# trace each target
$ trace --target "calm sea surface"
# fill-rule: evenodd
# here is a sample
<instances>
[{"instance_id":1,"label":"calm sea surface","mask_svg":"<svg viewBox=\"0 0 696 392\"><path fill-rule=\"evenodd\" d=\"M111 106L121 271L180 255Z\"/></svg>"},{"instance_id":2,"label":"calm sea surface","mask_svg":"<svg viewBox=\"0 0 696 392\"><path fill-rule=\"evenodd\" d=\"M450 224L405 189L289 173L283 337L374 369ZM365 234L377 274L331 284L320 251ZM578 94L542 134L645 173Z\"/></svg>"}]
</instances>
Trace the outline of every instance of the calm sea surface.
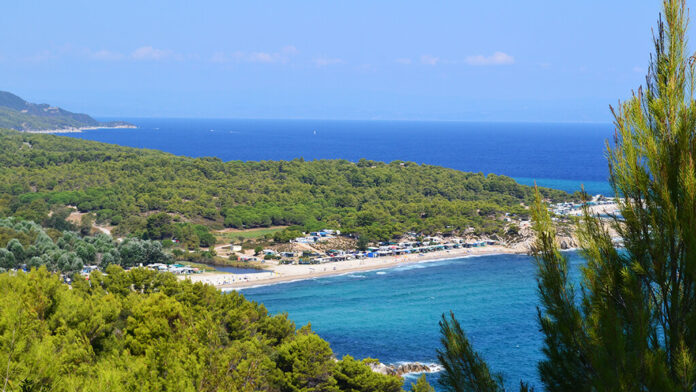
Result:
<instances>
[{"instance_id":1,"label":"calm sea surface","mask_svg":"<svg viewBox=\"0 0 696 392\"><path fill-rule=\"evenodd\" d=\"M385 363L408 361L434 362L439 344L438 320L443 313L454 311L474 344L495 370L503 374L508 385L515 388L521 379L539 386L536 364L541 357L541 337L536 319L537 299L534 262L529 256L499 255L422 263L390 269L243 290L248 299L264 303L272 313L285 312L299 325L311 322L314 330L331 343L336 354L378 358ZM611 194L604 151L604 141L612 136L611 124L540 124L429 122L300 121L241 120L129 119L141 128L134 130L96 130L68 136L135 147L151 148L193 157L215 156L225 160L254 160L327 159L340 158L355 161L361 158L384 161L404 160L443 166L461 170L508 175L525 184L536 183L573 192L583 184L590 193ZM582 259L574 252L569 252L575 278ZM436 381L436 373L429 378Z\"/></svg>"},{"instance_id":2,"label":"calm sea surface","mask_svg":"<svg viewBox=\"0 0 696 392\"><path fill-rule=\"evenodd\" d=\"M605 141L613 136L612 124L588 124L425 122L365 121L177 119L126 119L137 125L140 129L97 130L65 135L80 138L135 147L151 148L193 157L214 156L226 160L288 160L300 157L307 159L344 159L356 161L362 158L389 162L399 160L438 165L465 171L502 174L512 177L525 184L532 184L535 180L541 185L574 192L583 184L590 193L612 193L606 181L608 176L606 160L604 156Z\"/></svg>"}]
</instances>

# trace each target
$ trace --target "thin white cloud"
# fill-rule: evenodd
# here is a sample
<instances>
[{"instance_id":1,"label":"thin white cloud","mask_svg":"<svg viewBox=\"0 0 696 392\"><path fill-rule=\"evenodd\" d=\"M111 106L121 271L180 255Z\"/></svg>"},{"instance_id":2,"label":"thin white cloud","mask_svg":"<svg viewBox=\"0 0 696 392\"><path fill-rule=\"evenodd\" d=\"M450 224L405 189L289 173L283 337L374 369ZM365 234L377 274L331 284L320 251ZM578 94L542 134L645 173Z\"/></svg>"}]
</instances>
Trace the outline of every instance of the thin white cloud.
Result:
<instances>
[{"instance_id":1,"label":"thin white cloud","mask_svg":"<svg viewBox=\"0 0 696 392\"><path fill-rule=\"evenodd\" d=\"M140 47L128 54L108 49L93 50L85 47L77 47L73 45L68 44L38 52L28 57L21 58L23 61L36 62L44 62L64 58L72 58L84 60L103 61L113 61L132 60L136 61L143 60L163 60L168 59L183 60L184 56L169 50L156 49L151 46L146 46Z\"/></svg>"},{"instance_id":2,"label":"thin white cloud","mask_svg":"<svg viewBox=\"0 0 696 392\"><path fill-rule=\"evenodd\" d=\"M216 52L210 57L210 61L214 63L223 63L228 61L227 57L224 52Z\"/></svg>"},{"instance_id":3,"label":"thin white cloud","mask_svg":"<svg viewBox=\"0 0 696 392\"><path fill-rule=\"evenodd\" d=\"M154 48L151 46L145 46L138 48L131 53L130 57L135 60L145 60L156 61L168 59L173 58L179 58L170 50L166 50Z\"/></svg>"},{"instance_id":4,"label":"thin white cloud","mask_svg":"<svg viewBox=\"0 0 696 392\"><path fill-rule=\"evenodd\" d=\"M465 62L470 65L477 66L504 65L509 65L514 63L515 61L514 57L503 52L496 52L489 56L480 55L470 56L466 58Z\"/></svg>"},{"instance_id":5,"label":"thin white cloud","mask_svg":"<svg viewBox=\"0 0 696 392\"><path fill-rule=\"evenodd\" d=\"M298 51L293 45L283 47L279 52L250 52L236 51L231 53L217 52L211 56L210 61L216 63L226 63L235 62L240 63L244 62L253 63L286 63L290 61L292 56L296 55Z\"/></svg>"},{"instance_id":6,"label":"thin white cloud","mask_svg":"<svg viewBox=\"0 0 696 392\"><path fill-rule=\"evenodd\" d=\"M29 62L39 63L55 59L59 57L55 51L49 50L43 50L27 57L25 57L21 60Z\"/></svg>"},{"instance_id":7,"label":"thin white cloud","mask_svg":"<svg viewBox=\"0 0 696 392\"><path fill-rule=\"evenodd\" d=\"M430 55L422 55L420 59L421 63L427 65L433 66L437 65L440 61L440 59L441 58Z\"/></svg>"},{"instance_id":8,"label":"thin white cloud","mask_svg":"<svg viewBox=\"0 0 696 392\"><path fill-rule=\"evenodd\" d=\"M281 49L281 52L287 55L291 55L289 56L295 55L300 52L298 50L295 46L291 45L287 45Z\"/></svg>"},{"instance_id":9,"label":"thin white cloud","mask_svg":"<svg viewBox=\"0 0 696 392\"><path fill-rule=\"evenodd\" d=\"M118 52L107 50L102 49L95 52L89 52L88 56L93 59L97 60L108 61L114 61L123 59L124 55Z\"/></svg>"},{"instance_id":10,"label":"thin white cloud","mask_svg":"<svg viewBox=\"0 0 696 392\"><path fill-rule=\"evenodd\" d=\"M646 72L644 68L639 66L635 66L633 69L633 72L641 74L645 74Z\"/></svg>"},{"instance_id":11,"label":"thin white cloud","mask_svg":"<svg viewBox=\"0 0 696 392\"><path fill-rule=\"evenodd\" d=\"M105 51L94 52L86 48L78 47L68 44L59 46L37 52L29 56L18 58L21 61L40 63L67 57L76 58L82 58L95 59L103 57L106 53L100 53Z\"/></svg>"},{"instance_id":12,"label":"thin white cloud","mask_svg":"<svg viewBox=\"0 0 696 392\"><path fill-rule=\"evenodd\" d=\"M313 59L313 63L318 67L325 67L331 65L335 65L344 63L343 59L338 58L320 57Z\"/></svg>"},{"instance_id":13,"label":"thin white cloud","mask_svg":"<svg viewBox=\"0 0 696 392\"><path fill-rule=\"evenodd\" d=\"M412 60L409 58L398 58L394 60L396 61L394 62L398 62L396 63L407 65L412 63Z\"/></svg>"},{"instance_id":14,"label":"thin white cloud","mask_svg":"<svg viewBox=\"0 0 696 392\"><path fill-rule=\"evenodd\" d=\"M268 63L275 62L276 60L275 56L273 54L262 52L254 52L249 54L249 61L254 62Z\"/></svg>"}]
</instances>

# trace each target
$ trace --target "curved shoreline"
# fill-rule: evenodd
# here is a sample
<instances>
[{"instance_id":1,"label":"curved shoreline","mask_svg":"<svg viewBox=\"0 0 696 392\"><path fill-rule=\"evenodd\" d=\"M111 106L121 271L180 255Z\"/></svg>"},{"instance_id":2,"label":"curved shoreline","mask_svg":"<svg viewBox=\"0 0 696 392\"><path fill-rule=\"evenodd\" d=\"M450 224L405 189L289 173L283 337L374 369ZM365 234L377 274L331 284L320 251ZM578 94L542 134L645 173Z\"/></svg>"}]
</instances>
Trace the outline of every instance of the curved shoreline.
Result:
<instances>
[{"instance_id":1,"label":"curved shoreline","mask_svg":"<svg viewBox=\"0 0 696 392\"><path fill-rule=\"evenodd\" d=\"M376 272L394 269L403 266L432 263L441 261L491 256L507 254L526 254L521 252L500 252L498 253L492 253L454 256L403 262L397 264L379 265L374 268L370 268L343 270L339 273L319 273L311 276L307 276L290 280L285 280L280 278L274 279L268 279L269 282L253 282L253 285L246 285L241 282L238 286L233 284L217 286L223 291L240 291L244 289L249 289L304 281L325 278L351 275L357 272Z\"/></svg>"},{"instance_id":2,"label":"curved shoreline","mask_svg":"<svg viewBox=\"0 0 696 392\"><path fill-rule=\"evenodd\" d=\"M224 291L230 291L313 279L327 277L344 275L357 272L374 271L396 268L400 266L454 259L505 254L527 254L527 250L516 249L500 246L490 246L483 248L458 249L421 254L382 257L380 258L342 261L322 264L308 265L283 265L271 264L266 272L247 274L217 273L206 273L194 275L183 276L179 279L189 279L194 282L201 282L211 284Z\"/></svg>"}]
</instances>

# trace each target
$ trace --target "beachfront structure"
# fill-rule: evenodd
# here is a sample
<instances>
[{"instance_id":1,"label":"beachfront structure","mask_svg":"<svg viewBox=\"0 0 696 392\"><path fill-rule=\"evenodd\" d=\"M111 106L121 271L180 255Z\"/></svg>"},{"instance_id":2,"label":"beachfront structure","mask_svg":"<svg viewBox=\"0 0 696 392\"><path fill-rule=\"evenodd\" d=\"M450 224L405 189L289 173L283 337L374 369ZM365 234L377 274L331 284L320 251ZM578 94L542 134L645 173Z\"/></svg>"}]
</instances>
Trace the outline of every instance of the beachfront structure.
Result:
<instances>
[{"instance_id":1,"label":"beachfront structure","mask_svg":"<svg viewBox=\"0 0 696 392\"><path fill-rule=\"evenodd\" d=\"M331 250L327 251L326 255L306 255L300 260L300 264L313 264L334 262L355 259L368 259L389 256L395 256L411 254L416 254L465 248L477 248L495 245L499 242L493 240L467 241L460 239L452 239L448 242L432 243L434 242L423 243L415 241L382 245L378 247L369 247L364 251L347 251Z\"/></svg>"},{"instance_id":2,"label":"beachfront structure","mask_svg":"<svg viewBox=\"0 0 696 392\"><path fill-rule=\"evenodd\" d=\"M317 241L316 237L308 236L304 237L298 237L293 240L292 241L292 242L309 244L314 243Z\"/></svg>"},{"instance_id":3,"label":"beachfront structure","mask_svg":"<svg viewBox=\"0 0 696 392\"><path fill-rule=\"evenodd\" d=\"M558 203L550 205L549 210L553 213L557 215L570 216L582 216L582 209L584 205L590 206L590 207L594 206L611 205L616 204L615 198L611 197L606 197L602 195L595 195L592 199L583 204L584 203L572 203L566 202L562 203Z\"/></svg>"},{"instance_id":4,"label":"beachfront structure","mask_svg":"<svg viewBox=\"0 0 696 392\"><path fill-rule=\"evenodd\" d=\"M91 274L90 273L98 269L99 267L96 265L85 265L80 273L80 274L87 277Z\"/></svg>"},{"instance_id":5,"label":"beachfront structure","mask_svg":"<svg viewBox=\"0 0 696 392\"><path fill-rule=\"evenodd\" d=\"M148 264L147 268L152 270L159 271L167 271L169 266L165 264L159 263L154 263L149 265Z\"/></svg>"},{"instance_id":6,"label":"beachfront structure","mask_svg":"<svg viewBox=\"0 0 696 392\"><path fill-rule=\"evenodd\" d=\"M368 247L363 251L354 250L350 251L338 250L329 250L321 254L305 251L301 256L294 252L278 252L274 254L284 258L286 262L293 262L286 259L295 259L301 264L312 264L333 262L354 259L363 259L431 252L465 248L476 248L495 245L499 242L492 240L479 240L473 241L455 237L431 236L422 237L416 233L410 233L409 237L398 242L394 241L381 242L375 246ZM326 230L310 232L291 241L300 244L313 244L341 235L339 230Z\"/></svg>"},{"instance_id":7,"label":"beachfront structure","mask_svg":"<svg viewBox=\"0 0 696 392\"><path fill-rule=\"evenodd\" d=\"M290 242L300 243L311 244L322 241L325 241L340 235L340 230L335 230L326 229L321 231L311 232L303 237L298 237Z\"/></svg>"},{"instance_id":8,"label":"beachfront structure","mask_svg":"<svg viewBox=\"0 0 696 392\"><path fill-rule=\"evenodd\" d=\"M175 274L192 274L197 272L199 270L190 267L184 266L172 266L169 270L169 272L171 272Z\"/></svg>"},{"instance_id":9,"label":"beachfront structure","mask_svg":"<svg viewBox=\"0 0 696 392\"><path fill-rule=\"evenodd\" d=\"M156 271L163 272L170 272L176 274L191 274L199 272L198 268L194 268L181 264L175 264L169 265L161 263L154 263L146 266L146 268Z\"/></svg>"}]
</instances>

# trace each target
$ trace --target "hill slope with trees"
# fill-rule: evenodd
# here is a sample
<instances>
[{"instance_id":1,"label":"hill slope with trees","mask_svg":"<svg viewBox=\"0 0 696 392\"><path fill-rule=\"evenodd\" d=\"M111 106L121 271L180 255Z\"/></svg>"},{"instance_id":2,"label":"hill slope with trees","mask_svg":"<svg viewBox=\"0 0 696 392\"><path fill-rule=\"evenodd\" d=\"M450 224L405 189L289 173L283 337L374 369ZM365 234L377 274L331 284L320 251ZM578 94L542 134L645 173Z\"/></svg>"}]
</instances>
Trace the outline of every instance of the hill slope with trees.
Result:
<instances>
[{"instance_id":1,"label":"hill slope with trees","mask_svg":"<svg viewBox=\"0 0 696 392\"><path fill-rule=\"evenodd\" d=\"M87 114L75 113L56 107L46 104L37 104L28 102L10 92L0 91L0 128L5 128L24 131L60 130L73 128L96 127L131 126L133 125L122 121L112 122L99 122Z\"/></svg>"},{"instance_id":2,"label":"hill slope with trees","mask_svg":"<svg viewBox=\"0 0 696 392\"><path fill-rule=\"evenodd\" d=\"M473 228L480 233L492 233L502 230L505 213L526 215L533 193L532 188L518 184L510 178L491 174L469 173L434 166L403 162L384 163L362 160L356 163L344 160L235 162L224 162L216 158L188 158L157 151L124 147L57 136L0 131L0 215L22 217L39 223L47 219L51 210L66 205L76 206L80 211L94 213L98 222L114 225L118 233L142 234L147 231L147 215L164 211L176 221L196 223L215 228L229 227L246 228L276 225L299 225L306 229L337 228L344 232L362 234L374 239L387 239L408 231L428 233L459 231ZM570 196L562 191L543 189L544 196L557 200L567 200Z\"/></svg>"}]
</instances>

